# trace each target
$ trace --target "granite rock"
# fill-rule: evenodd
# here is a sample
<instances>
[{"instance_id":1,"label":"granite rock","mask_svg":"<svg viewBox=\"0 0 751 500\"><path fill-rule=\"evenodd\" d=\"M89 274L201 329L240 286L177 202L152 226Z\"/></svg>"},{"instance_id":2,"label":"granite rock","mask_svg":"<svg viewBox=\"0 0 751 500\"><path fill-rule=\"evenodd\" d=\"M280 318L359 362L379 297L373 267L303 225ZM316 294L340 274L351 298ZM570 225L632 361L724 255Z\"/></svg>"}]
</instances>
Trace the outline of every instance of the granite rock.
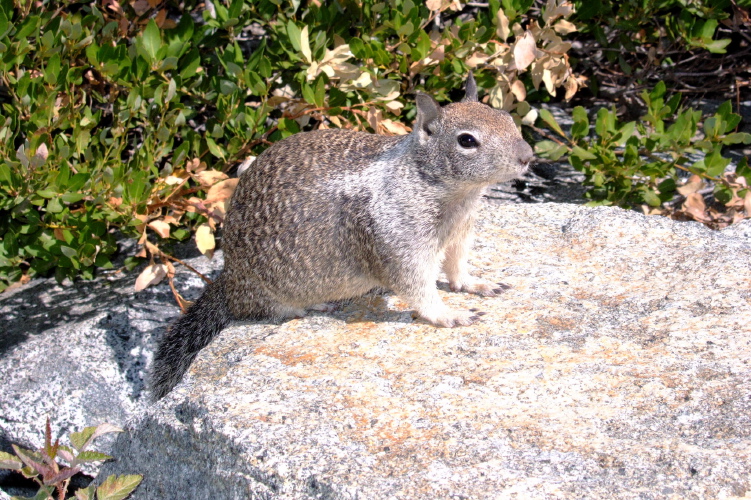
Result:
<instances>
[{"instance_id":1,"label":"granite rock","mask_svg":"<svg viewBox=\"0 0 751 500\"><path fill-rule=\"evenodd\" d=\"M337 305L336 310L279 323L249 322L232 325L198 356L185 378L170 395L136 415L111 450L118 459L104 466L101 474L142 472L146 477L133 498L212 498L430 499L439 498L725 498L751 496L751 257L750 220L727 232L713 232L696 223L678 222L617 209L555 204L484 206L471 262L477 275L512 287L495 299L452 293L440 283L445 301L454 307L485 311L480 324L445 330L414 320L407 304L391 294L375 294Z\"/></svg>"},{"instance_id":2,"label":"granite rock","mask_svg":"<svg viewBox=\"0 0 751 500\"><path fill-rule=\"evenodd\" d=\"M166 283L135 294L133 287L137 273L104 273L95 280L58 284L52 279L38 279L0 295L0 316L4 330L0 338L0 450L11 452L11 443L34 449L42 446L46 417L50 418L54 437L67 444L66 435L107 421L122 428L148 399L144 390L144 375L150 364L155 342L163 333L167 324L180 313ZM189 298L194 298L201 290L201 279L181 268L176 279ZM202 257L192 260L193 265L208 273L222 269L221 252L211 263ZM20 476L13 472L0 470L0 487L10 489ZM108 453L115 436L107 435L96 441L94 448ZM83 470L94 475L99 467L92 465Z\"/></svg>"}]
</instances>

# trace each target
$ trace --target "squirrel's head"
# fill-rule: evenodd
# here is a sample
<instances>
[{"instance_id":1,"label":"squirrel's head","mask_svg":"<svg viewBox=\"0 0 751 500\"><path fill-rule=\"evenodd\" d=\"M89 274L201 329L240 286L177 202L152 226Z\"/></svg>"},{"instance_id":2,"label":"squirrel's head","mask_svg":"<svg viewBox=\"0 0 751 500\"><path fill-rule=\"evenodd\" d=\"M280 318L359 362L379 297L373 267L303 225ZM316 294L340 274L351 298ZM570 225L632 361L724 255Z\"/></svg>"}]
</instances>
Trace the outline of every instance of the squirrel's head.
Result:
<instances>
[{"instance_id":1,"label":"squirrel's head","mask_svg":"<svg viewBox=\"0 0 751 500\"><path fill-rule=\"evenodd\" d=\"M467 80L465 98L460 102L441 107L430 95L418 93L416 99L418 114L413 133L421 156L427 160L431 167L440 170L431 173L441 179L449 178L470 183L485 184L499 183L519 177L525 173L534 157L533 150L522 137L509 113L494 109L478 101L476 84L471 72Z\"/></svg>"}]
</instances>

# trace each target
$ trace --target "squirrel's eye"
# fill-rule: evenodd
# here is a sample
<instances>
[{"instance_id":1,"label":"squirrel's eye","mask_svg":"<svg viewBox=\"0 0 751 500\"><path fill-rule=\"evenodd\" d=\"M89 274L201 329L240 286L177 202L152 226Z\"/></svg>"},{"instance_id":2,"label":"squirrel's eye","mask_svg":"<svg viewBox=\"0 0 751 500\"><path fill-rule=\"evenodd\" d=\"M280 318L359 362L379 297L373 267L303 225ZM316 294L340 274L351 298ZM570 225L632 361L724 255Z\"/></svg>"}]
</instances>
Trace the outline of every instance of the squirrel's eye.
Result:
<instances>
[{"instance_id":1,"label":"squirrel's eye","mask_svg":"<svg viewBox=\"0 0 751 500\"><path fill-rule=\"evenodd\" d=\"M461 147L469 149L470 148L474 148L479 147L479 143L473 135L464 133L458 136L458 142Z\"/></svg>"}]
</instances>

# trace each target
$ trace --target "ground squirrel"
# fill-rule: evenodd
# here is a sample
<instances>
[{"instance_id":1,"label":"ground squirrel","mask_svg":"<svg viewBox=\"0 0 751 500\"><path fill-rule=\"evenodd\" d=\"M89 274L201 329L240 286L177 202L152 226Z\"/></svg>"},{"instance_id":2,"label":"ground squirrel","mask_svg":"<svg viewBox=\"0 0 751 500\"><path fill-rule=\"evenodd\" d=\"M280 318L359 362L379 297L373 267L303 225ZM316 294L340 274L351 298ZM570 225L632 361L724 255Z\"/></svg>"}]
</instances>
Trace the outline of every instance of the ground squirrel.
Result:
<instances>
[{"instance_id":1,"label":"ground squirrel","mask_svg":"<svg viewBox=\"0 0 751 500\"><path fill-rule=\"evenodd\" d=\"M175 386L196 356L232 319L295 317L313 305L360 296L377 287L390 289L408 302L422 319L441 327L468 325L477 319L471 312L448 309L437 293L436 281L442 268L452 289L491 297L500 292L497 285L470 277L466 263L477 206L486 187L521 176L534 156L531 147L524 141L509 113L478 103L476 83L470 73L463 101L442 107L430 96L420 93L416 95L417 120L410 135L390 137L346 130L322 130L296 134L269 147L241 176L224 221L225 269L188 311L177 320L160 343L154 362L151 382L153 398L160 399Z\"/></svg>"}]
</instances>

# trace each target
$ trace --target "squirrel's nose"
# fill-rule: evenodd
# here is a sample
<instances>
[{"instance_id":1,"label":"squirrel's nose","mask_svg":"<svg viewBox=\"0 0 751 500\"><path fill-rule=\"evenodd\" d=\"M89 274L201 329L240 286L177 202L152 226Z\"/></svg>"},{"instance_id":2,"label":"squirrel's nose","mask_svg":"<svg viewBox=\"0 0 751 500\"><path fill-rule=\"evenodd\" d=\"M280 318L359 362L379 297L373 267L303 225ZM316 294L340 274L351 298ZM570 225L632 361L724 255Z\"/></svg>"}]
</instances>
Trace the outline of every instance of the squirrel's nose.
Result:
<instances>
[{"instance_id":1,"label":"squirrel's nose","mask_svg":"<svg viewBox=\"0 0 751 500\"><path fill-rule=\"evenodd\" d=\"M534 153L531 147L527 142L522 139L520 139L517 144L517 158L519 163L525 166L529 164L534 158Z\"/></svg>"}]
</instances>

